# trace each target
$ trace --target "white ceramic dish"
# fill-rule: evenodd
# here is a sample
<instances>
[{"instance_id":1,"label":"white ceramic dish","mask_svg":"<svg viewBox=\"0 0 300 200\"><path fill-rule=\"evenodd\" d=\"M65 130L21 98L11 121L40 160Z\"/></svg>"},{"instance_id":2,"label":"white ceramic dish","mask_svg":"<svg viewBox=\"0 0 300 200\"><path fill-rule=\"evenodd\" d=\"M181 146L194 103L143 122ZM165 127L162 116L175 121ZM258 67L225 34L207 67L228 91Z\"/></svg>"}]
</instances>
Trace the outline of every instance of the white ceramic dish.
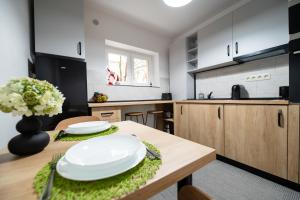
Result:
<instances>
[{"instance_id":1,"label":"white ceramic dish","mask_svg":"<svg viewBox=\"0 0 300 200\"><path fill-rule=\"evenodd\" d=\"M64 131L69 134L74 134L74 135L76 134L81 135L86 134L90 134L104 131L110 128L111 128L112 125L109 123L105 123L107 124L104 124L100 126L91 127L81 128L73 129L75 128L68 128Z\"/></svg>"},{"instance_id":2,"label":"white ceramic dish","mask_svg":"<svg viewBox=\"0 0 300 200\"><path fill-rule=\"evenodd\" d=\"M88 128L102 126L109 123L107 122L109 121L90 121L88 122L84 122L73 124L68 126L69 129L75 129Z\"/></svg>"},{"instance_id":3,"label":"white ceramic dish","mask_svg":"<svg viewBox=\"0 0 300 200\"><path fill-rule=\"evenodd\" d=\"M109 136L93 138L79 143L71 147L65 154L65 159L70 163L77 166L81 167L85 167L90 169L94 167L95 168L99 169L113 167L121 163L125 160L127 160L134 155L141 146L141 142L137 138L130 135L109 135Z\"/></svg>"},{"instance_id":4,"label":"white ceramic dish","mask_svg":"<svg viewBox=\"0 0 300 200\"><path fill-rule=\"evenodd\" d=\"M127 161L117 165L114 167L106 168L99 170L95 168L96 169L86 169L85 167L79 168L70 163L63 157L59 160L56 168L58 173L63 177L67 179L78 181L93 181L108 178L125 172L135 167L136 166L145 158L146 154L146 148L144 144L140 142L140 146L139 148L133 156L128 160Z\"/></svg>"}]
</instances>

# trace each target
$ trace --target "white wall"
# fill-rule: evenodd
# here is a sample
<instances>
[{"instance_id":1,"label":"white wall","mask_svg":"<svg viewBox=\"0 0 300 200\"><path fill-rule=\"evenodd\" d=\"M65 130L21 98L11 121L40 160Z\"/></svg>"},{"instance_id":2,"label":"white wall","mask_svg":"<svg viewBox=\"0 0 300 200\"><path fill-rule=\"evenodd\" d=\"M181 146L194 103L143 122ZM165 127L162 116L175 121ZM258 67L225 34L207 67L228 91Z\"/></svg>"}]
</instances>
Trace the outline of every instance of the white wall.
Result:
<instances>
[{"instance_id":1,"label":"white wall","mask_svg":"<svg viewBox=\"0 0 300 200\"><path fill-rule=\"evenodd\" d=\"M0 42L1 46L0 51L0 58L1 62L0 67L0 84L2 85L6 83L9 79L19 77L23 77L27 75L27 61L30 56L29 21L28 0L0 0ZM1 127L0 142L0 148L5 147L10 138L17 134L17 132L15 129L16 122L21 118L17 117L13 117L9 114L0 113L0 123Z\"/></svg>"},{"instance_id":2,"label":"white wall","mask_svg":"<svg viewBox=\"0 0 300 200\"><path fill-rule=\"evenodd\" d=\"M161 98L161 93L165 92L169 92L169 80L168 57L168 47L171 41L169 37L162 36L139 27L122 20L109 15L102 12L97 5L95 5L90 1L86 1L85 6L85 19L86 55L87 69L88 91L88 96L91 97L95 91L103 92L109 96L109 100L113 101L116 100L130 100L153 99L157 99ZM116 86L107 86L106 81L106 72L105 43L105 39L107 39L118 42L137 47L153 51L159 53L160 81L160 88L140 87ZM96 26L91 22L95 19L99 20L100 24Z\"/></svg>"},{"instance_id":3,"label":"white wall","mask_svg":"<svg viewBox=\"0 0 300 200\"><path fill-rule=\"evenodd\" d=\"M279 97L279 86L289 86L289 66L288 55L282 55L275 57L254 61L240 65L218 69L206 72L200 73L197 76L197 99L198 97L198 93L203 93L206 95L211 91L213 91L213 97L218 98L227 98L231 97L231 89L232 85L238 84L243 85L248 92L249 97ZM250 75L264 74L265 73L271 73L271 79L262 81L248 82L246 81L246 77ZM245 93L241 95L245 97Z\"/></svg>"},{"instance_id":4,"label":"white wall","mask_svg":"<svg viewBox=\"0 0 300 200\"><path fill-rule=\"evenodd\" d=\"M194 89L193 82L193 76L187 73L186 56L186 39L184 38L179 38L170 45L169 50L169 60L170 82L170 90L172 94L173 99L176 100L183 100L194 97L193 96Z\"/></svg>"}]
</instances>

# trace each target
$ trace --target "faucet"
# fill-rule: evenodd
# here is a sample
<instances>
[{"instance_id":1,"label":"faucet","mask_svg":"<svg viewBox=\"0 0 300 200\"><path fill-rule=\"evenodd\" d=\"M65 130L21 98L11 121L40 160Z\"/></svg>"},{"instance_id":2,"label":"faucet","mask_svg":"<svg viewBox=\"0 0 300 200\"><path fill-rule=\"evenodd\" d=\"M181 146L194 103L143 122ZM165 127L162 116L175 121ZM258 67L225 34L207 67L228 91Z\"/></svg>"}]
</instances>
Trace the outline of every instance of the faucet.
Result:
<instances>
[{"instance_id":1,"label":"faucet","mask_svg":"<svg viewBox=\"0 0 300 200\"><path fill-rule=\"evenodd\" d=\"M207 98L210 99L211 99L211 97L213 93L212 91L208 94Z\"/></svg>"}]
</instances>

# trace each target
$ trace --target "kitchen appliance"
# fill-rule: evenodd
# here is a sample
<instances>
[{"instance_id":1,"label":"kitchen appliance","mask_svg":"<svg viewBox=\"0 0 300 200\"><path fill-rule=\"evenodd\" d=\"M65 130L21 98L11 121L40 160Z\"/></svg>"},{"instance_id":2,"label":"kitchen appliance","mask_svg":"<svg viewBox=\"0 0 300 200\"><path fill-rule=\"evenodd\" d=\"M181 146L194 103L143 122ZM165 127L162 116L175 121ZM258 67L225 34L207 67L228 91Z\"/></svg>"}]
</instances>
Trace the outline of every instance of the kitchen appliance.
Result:
<instances>
[{"instance_id":1,"label":"kitchen appliance","mask_svg":"<svg viewBox=\"0 0 300 200\"><path fill-rule=\"evenodd\" d=\"M74 59L44 54L38 54L36 57L35 68L36 78L40 80L45 80L51 83L57 87L63 94L66 99L63 105L62 114L57 115L52 117L39 117L43 122L43 130L53 130L58 123L59 122L64 119L72 117L88 115L87 92L87 82L86 67L86 63L82 61Z\"/></svg>"},{"instance_id":2,"label":"kitchen appliance","mask_svg":"<svg viewBox=\"0 0 300 200\"><path fill-rule=\"evenodd\" d=\"M212 96L213 92L212 91L208 94L207 99L212 99Z\"/></svg>"},{"instance_id":3,"label":"kitchen appliance","mask_svg":"<svg viewBox=\"0 0 300 200\"><path fill-rule=\"evenodd\" d=\"M204 99L205 97L204 93L199 93L198 95L198 99Z\"/></svg>"},{"instance_id":4,"label":"kitchen appliance","mask_svg":"<svg viewBox=\"0 0 300 200\"><path fill-rule=\"evenodd\" d=\"M241 89L240 85L233 85L232 88L231 97L233 100L237 100L241 99Z\"/></svg>"},{"instance_id":5,"label":"kitchen appliance","mask_svg":"<svg viewBox=\"0 0 300 200\"><path fill-rule=\"evenodd\" d=\"M162 100L172 100L172 93L162 93Z\"/></svg>"},{"instance_id":6,"label":"kitchen appliance","mask_svg":"<svg viewBox=\"0 0 300 200\"><path fill-rule=\"evenodd\" d=\"M289 99L289 86L283 86L279 87L279 96L283 99Z\"/></svg>"},{"instance_id":7,"label":"kitchen appliance","mask_svg":"<svg viewBox=\"0 0 300 200\"><path fill-rule=\"evenodd\" d=\"M300 74L300 28L299 24L300 18L300 1L298 0L294 0L289 2L289 25L290 41L289 46L290 50L289 57L289 100L294 103L300 103L300 78L299 80Z\"/></svg>"}]
</instances>

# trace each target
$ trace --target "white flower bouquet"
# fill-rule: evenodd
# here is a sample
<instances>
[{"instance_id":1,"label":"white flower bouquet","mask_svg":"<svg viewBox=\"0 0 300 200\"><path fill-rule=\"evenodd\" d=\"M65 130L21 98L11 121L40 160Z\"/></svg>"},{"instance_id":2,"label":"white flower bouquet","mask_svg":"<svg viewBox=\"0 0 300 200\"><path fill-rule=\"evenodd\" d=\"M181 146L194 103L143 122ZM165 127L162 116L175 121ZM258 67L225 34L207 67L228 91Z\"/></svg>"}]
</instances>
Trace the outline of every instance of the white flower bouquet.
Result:
<instances>
[{"instance_id":1,"label":"white flower bouquet","mask_svg":"<svg viewBox=\"0 0 300 200\"><path fill-rule=\"evenodd\" d=\"M42 81L30 78L26 78L14 79L10 81L4 86L0 87L0 111L7 113L11 113L14 115L24 115L28 117L33 115L38 116L47 115L51 116L56 115L62 112L62 105L65 99L62 93L55 87L47 81Z\"/></svg>"}]
</instances>

